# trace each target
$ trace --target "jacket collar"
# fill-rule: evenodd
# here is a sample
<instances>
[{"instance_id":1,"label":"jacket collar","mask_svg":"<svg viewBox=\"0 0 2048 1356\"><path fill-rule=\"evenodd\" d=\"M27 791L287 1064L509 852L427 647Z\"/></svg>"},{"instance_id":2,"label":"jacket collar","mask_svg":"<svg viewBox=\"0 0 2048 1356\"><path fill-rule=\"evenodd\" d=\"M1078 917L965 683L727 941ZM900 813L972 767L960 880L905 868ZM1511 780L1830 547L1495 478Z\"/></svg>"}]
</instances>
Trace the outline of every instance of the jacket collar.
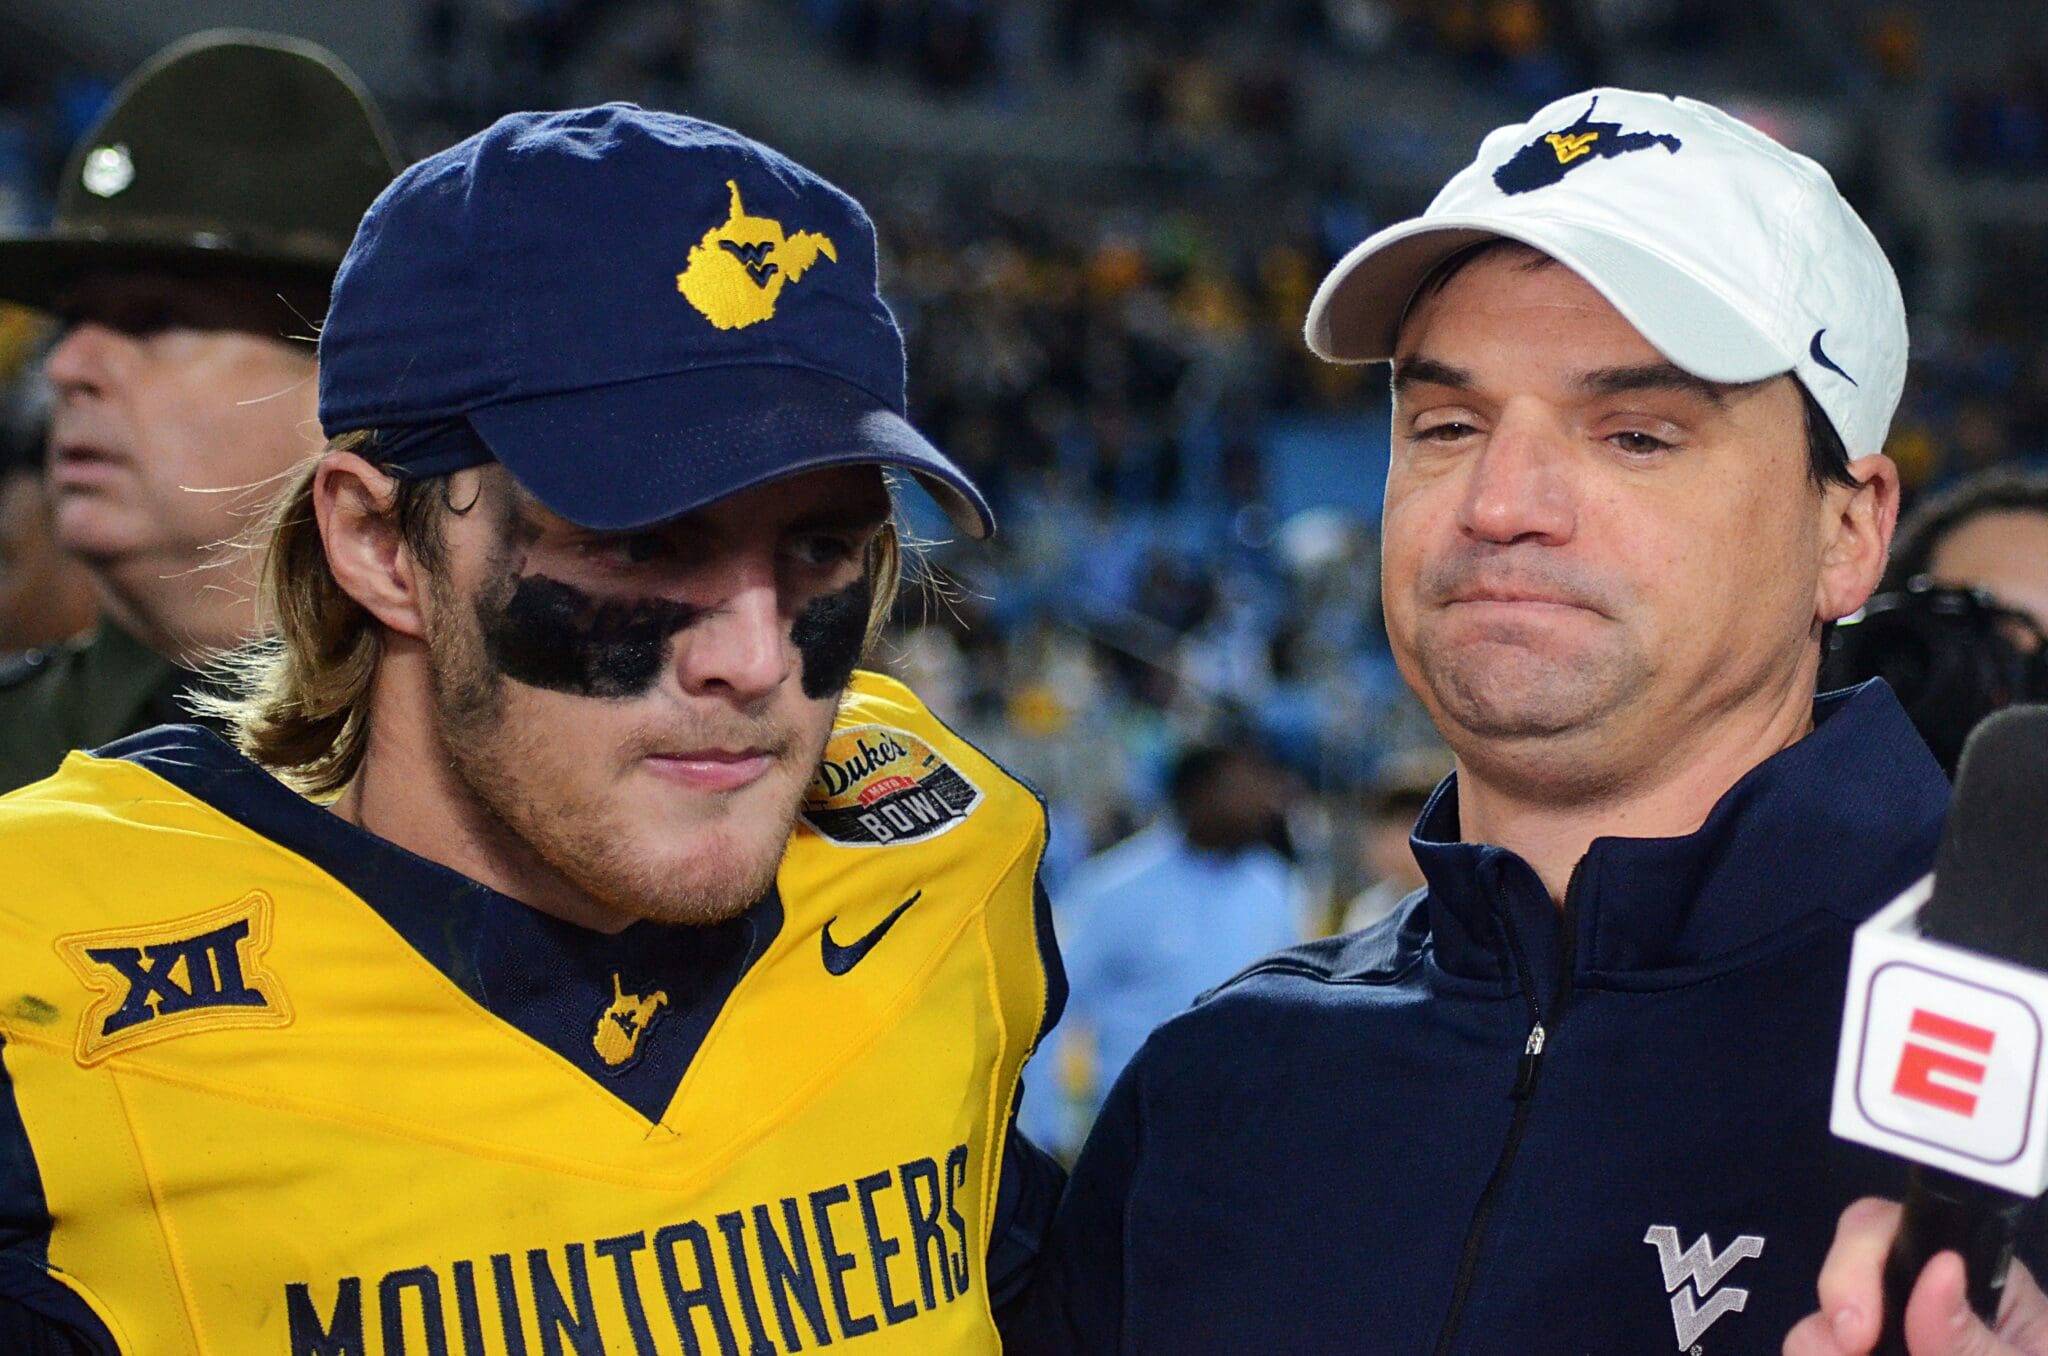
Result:
<instances>
[{"instance_id":1,"label":"jacket collar","mask_svg":"<svg viewBox=\"0 0 2048 1356\"><path fill-rule=\"evenodd\" d=\"M1460 841L1456 777L1448 778L1425 809L1410 842L1429 884L1424 908L1438 965L1449 974L1515 984L1514 946L1519 946L1542 999L1568 967L1575 980L1635 988L1682 982L1727 965L1753 946L1819 913L1859 923L1931 868L1950 789L1947 781L1888 687L1875 680L1816 700L1814 731L1752 769L1721 797L1698 831L1680 838L1596 838L1576 868L1566 912L1572 931L1568 953L1557 910L1530 865L1504 848Z\"/></svg>"}]
</instances>

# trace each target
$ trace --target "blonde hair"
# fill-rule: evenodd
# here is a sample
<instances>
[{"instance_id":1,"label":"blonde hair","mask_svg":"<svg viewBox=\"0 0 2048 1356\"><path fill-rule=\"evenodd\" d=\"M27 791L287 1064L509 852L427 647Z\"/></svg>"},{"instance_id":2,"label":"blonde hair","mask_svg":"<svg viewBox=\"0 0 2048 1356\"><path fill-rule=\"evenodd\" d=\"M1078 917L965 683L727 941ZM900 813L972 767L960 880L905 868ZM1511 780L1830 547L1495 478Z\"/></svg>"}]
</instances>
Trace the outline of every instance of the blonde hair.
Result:
<instances>
[{"instance_id":1,"label":"blonde hair","mask_svg":"<svg viewBox=\"0 0 2048 1356\"><path fill-rule=\"evenodd\" d=\"M365 754L372 716L370 694L384 648L384 627L333 577L314 511L313 490L317 469L331 452L363 452L376 440L373 431L343 433L292 473L262 527L260 605L275 630L218 660L224 691L191 698L196 711L222 721L239 750L292 787L315 798L337 795L356 776ZM447 476L399 480L390 510L406 546L430 576L442 568L444 516L455 511L446 498ZM867 550L866 573L871 602L862 653L871 649L887 623L900 585L904 551L893 520L885 522Z\"/></svg>"}]
</instances>

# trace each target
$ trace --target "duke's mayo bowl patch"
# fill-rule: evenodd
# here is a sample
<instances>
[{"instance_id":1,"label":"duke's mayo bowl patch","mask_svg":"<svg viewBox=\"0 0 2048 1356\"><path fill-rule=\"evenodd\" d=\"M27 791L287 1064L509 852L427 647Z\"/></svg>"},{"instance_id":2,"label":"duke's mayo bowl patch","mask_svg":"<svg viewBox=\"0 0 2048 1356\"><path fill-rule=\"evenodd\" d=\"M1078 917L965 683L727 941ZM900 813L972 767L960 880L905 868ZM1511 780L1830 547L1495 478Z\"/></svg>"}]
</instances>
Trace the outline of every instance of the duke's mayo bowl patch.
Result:
<instances>
[{"instance_id":1,"label":"duke's mayo bowl patch","mask_svg":"<svg viewBox=\"0 0 2048 1356\"><path fill-rule=\"evenodd\" d=\"M801 817L821 835L840 844L859 847L889 846L926 840L945 833L966 819L982 801L984 793L929 745L912 733L879 724L837 730L828 742L818 776L806 790Z\"/></svg>"}]
</instances>

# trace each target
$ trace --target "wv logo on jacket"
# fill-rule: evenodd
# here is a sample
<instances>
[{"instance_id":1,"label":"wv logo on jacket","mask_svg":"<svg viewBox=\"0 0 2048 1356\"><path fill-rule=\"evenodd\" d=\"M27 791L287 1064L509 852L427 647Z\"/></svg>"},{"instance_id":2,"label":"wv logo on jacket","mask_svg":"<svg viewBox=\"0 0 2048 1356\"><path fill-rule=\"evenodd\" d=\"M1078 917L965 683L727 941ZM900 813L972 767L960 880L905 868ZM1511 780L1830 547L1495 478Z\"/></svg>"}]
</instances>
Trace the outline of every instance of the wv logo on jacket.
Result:
<instances>
[{"instance_id":1,"label":"wv logo on jacket","mask_svg":"<svg viewBox=\"0 0 2048 1356\"><path fill-rule=\"evenodd\" d=\"M1665 1287L1669 1296L1678 1350L1686 1352L1713 1323L1728 1313L1744 1310L1749 1296L1747 1289L1720 1285L1737 1264L1762 1254L1766 1241L1757 1235L1739 1235L1724 1251L1714 1254L1709 1235L1704 1234L1682 1250L1677 1228L1667 1225L1652 1225L1642 1240L1656 1248Z\"/></svg>"}]
</instances>

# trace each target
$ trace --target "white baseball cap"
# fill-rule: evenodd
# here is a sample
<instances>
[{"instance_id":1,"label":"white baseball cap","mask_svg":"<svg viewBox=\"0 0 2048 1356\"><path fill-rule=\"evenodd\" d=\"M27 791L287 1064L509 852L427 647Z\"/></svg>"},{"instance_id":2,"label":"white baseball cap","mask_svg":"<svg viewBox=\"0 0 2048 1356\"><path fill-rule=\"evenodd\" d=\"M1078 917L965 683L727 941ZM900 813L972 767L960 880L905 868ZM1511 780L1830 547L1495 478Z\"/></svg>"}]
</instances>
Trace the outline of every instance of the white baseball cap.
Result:
<instances>
[{"instance_id":1,"label":"white baseball cap","mask_svg":"<svg viewBox=\"0 0 2048 1356\"><path fill-rule=\"evenodd\" d=\"M1903 386L1907 351L1906 315L1896 277L1874 238L1822 167L1712 106L1692 100L1603 87L1553 102L1525 123L1498 128L1483 140L1476 160L1449 182L1421 216L1379 232L1350 251L1323 281L1307 313L1309 348L1328 360L1359 363L1391 359L1398 329L1421 281L1453 253L1488 238L1507 237L1535 247L1580 275L1674 365L1711 382L1741 384L1793 373L1826 412L1852 458L1880 451Z\"/></svg>"}]
</instances>

